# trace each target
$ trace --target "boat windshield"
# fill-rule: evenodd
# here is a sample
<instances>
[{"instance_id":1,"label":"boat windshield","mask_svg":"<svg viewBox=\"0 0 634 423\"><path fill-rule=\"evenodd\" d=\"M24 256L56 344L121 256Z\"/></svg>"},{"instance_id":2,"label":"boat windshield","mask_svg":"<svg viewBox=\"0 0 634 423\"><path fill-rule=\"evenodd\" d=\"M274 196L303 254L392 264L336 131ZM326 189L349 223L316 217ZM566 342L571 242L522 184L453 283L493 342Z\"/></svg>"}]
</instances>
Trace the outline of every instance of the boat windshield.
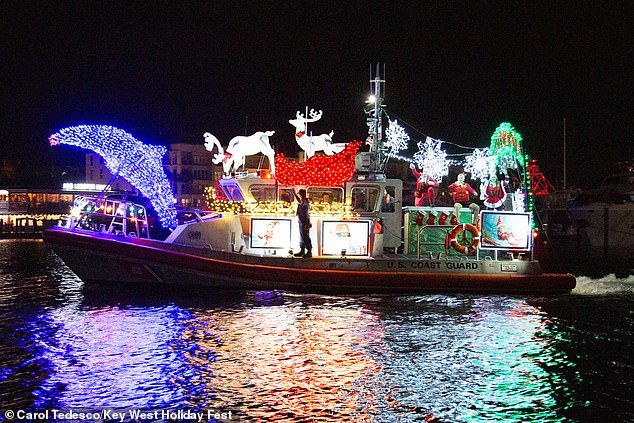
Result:
<instances>
[{"instance_id":1,"label":"boat windshield","mask_svg":"<svg viewBox=\"0 0 634 423\"><path fill-rule=\"evenodd\" d=\"M334 203L338 203L342 202L343 194L343 189L335 187L309 187L307 191L308 196L313 202Z\"/></svg>"},{"instance_id":2,"label":"boat windshield","mask_svg":"<svg viewBox=\"0 0 634 423\"><path fill-rule=\"evenodd\" d=\"M394 186L387 186L384 191L381 206L381 212L387 213L391 213L395 212L395 208L394 201L395 203L396 190Z\"/></svg>"},{"instance_id":3,"label":"boat windshield","mask_svg":"<svg viewBox=\"0 0 634 423\"><path fill-rule=\"evenodd\" d=\"M374 186L354 186L351 191L352 201L352 210L356 212L373 212L376 208L377 199L379 198L379 191L378 187Z\"/></svg>"},{"instance_id":4,"label":"boat windshield","mask_svg":"<svg viewBox=\"0 0 634 423\"><path fill-rule=\"evenodd\" d=\"M240 202L244 201L244 198L237 182L230 181L222 184L221 186L225 195L229 201Z\"/></svg>"},{"instance_id":5,"label":"boat windshield","mask_svg":"<svg viewBox=\"0 0 634 423\"><path fill-rule=\"evenodd\" d=\"M274 185L251 185L249 188L249 192L256 201L275 201L276 189Z\"/></svg>"}]
</instances>

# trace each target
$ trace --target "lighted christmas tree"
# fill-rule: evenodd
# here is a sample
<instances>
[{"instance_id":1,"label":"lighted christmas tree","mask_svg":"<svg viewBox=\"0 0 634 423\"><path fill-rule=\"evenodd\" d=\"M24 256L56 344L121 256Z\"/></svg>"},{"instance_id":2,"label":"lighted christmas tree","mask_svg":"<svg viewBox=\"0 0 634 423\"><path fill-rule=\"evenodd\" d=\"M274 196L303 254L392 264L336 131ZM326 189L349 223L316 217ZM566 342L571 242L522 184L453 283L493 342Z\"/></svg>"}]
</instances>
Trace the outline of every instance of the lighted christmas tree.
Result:
<instances>
[{"instance_id":1,"label":"lighted christmas tree","mask_svg":"<svg viewBox=\"0 0 634 423\"><path fill-rule=\"evenodd\" d=\"M517 169L518 166L524 168L525 164L524 157L522 150L522 136L515 130L511 124L507 122L503 122L498 127L493 134L491 138L491 145L489 149L490 154L494 157L496 166L504 171L508 168Z\"/></svg>"}]
</instances>

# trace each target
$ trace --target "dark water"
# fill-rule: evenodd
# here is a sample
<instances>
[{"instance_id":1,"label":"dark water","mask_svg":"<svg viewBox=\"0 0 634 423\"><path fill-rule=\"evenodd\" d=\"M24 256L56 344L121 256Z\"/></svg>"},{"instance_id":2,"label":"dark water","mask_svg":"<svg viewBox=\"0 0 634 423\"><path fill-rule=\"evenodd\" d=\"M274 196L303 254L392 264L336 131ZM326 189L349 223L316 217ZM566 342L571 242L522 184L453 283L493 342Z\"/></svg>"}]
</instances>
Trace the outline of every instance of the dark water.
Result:
<instances>
[{"instance_id":1,"label":"dark water","mask_svg":"<svg viewBox=\"0 0 634 423\"><path fill-rule=\"evenodd\" d=\"M21 410L21 420L94 421L133 421L134 412L148 412L135 421L195 421L190 413L203 413L203 421L327 422L332 421L386 422L444 421L547 422L634 422L634 278L578 279L578 288L570 295L551 297L525 297L450 295L334 297L262 292L232 293L170 292L112 289L83 285L41 241L0 241L0 421ZM54 415L53 409L84 414ZM112 415L120 411L124 419Z\"/></svg>"}]
</instances>

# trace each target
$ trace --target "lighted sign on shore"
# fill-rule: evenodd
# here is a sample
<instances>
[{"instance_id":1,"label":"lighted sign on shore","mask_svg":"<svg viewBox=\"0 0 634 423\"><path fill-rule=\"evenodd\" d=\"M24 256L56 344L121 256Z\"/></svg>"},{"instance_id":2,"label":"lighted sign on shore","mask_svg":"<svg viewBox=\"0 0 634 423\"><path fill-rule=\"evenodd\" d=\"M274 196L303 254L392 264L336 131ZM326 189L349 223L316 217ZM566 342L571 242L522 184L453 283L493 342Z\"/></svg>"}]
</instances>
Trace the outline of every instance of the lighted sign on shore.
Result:
<instances>
[{"instance_id":1,"label":"lighted sign on shore","mask_svg":"<svg viewBox=\"0 0 634 423\"><path fill-rule=\"evenodd\" d=\"M63 190L72 191L97 191L101 192L106 188L106 184L83 183L64 183L62 187ZM110 190L110 188L107 189Z\"/></svg>"},{"instance_id":2,"label":"lighted sign on shore","mask_svg":"<svg viewBox=\"0 0 634 423\"><path fill-rule=\"evenodd\" d=\"M511 250L530 250L531 244L531 224L530 213L518 213L504 212L484 211L481 213L482 229L481 244L480 248L492 250L498 249Z\"/></svg>"},{"instance_id":3,"label":"lighted sign on shore","mask_svg":"<svg viewBox=\"0 0 634 423\"><path fill-rule=\"evenodd\" d=\"M369 248L369 235L370 221L352 221L343 220L339 221L322 221L322 255L342 255L345 250L345 255L356 256L367 256Z\"/></svg>"}]
</instances>

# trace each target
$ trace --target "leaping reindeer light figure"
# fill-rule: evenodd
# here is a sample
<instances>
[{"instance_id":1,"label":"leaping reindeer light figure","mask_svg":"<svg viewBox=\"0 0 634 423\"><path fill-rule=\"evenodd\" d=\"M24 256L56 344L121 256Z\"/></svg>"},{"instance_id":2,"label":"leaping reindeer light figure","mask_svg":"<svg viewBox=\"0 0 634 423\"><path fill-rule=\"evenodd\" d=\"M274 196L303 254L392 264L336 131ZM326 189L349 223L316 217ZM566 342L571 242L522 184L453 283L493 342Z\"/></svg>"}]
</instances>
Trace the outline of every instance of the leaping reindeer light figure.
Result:
<instances>
[{"instance_id":1,"label":"leaping reindeer light figure","mask_svg":"<svg viewBox=\"0 0 634 423\"><path fill-rule=\"evenodd\" d=\"M320 119L323 113L323 111L316 112L313 108L310 111L310 118L306 118L303 113L297 112L296 115L296 119L290 119L289 123L295 127L295 137L298 144L305 152L307 158L312 157L316 151L322 151L328 155L332 155L341 151L345 148L345 144L341 143L332 143L333 130L328 134L322 134L318 136L313 136L306 134L307 126L306 124L310 122L314 122Z\"/></svg>"},{"instance_id":2,"label":"leaping reindeer light figure","mask_svg":"<svg viewBox=\"0 0 634 423\"><path fill-rule=\"evenodd\" d=\"M243 165L245 161L245 156L261 153L265 155L269 161L271 170L271 174L275 174L274 155L275 153L269 142L269 137L273 135L275 131L269 131L263 132L259 131L250 136L235 136L229 143L225 152L216 137L207 131L204 135L205 141L205 147L208 151L212 152L214 145L218 150L218 154L215 154L212 160L214 164L222 163L225 175L229 175L233 166L234 170Z\"/></svg>"}]
</instances>

